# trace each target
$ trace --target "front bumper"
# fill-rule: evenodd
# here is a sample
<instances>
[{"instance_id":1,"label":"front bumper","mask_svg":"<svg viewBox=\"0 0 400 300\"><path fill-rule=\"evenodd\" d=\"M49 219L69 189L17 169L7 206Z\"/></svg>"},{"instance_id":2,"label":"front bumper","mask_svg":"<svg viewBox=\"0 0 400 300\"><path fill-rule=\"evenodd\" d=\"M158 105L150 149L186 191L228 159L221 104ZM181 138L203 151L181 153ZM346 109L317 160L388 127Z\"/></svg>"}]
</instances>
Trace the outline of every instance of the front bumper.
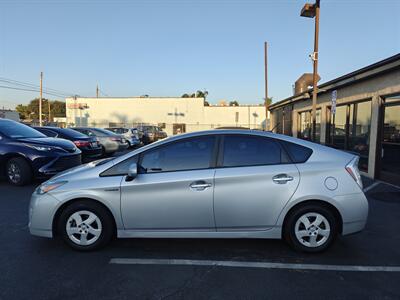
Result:
<instances>
[{"instance_id":1,"label":"front bumper","mask_svg":"<svg viewBox=\"0 0 400 300\"><path fill-rule=\"evenodd\" d=\"M53 219L56 212L60 203L57 199L49 194L39 195L35 192L32 194L29 209L29 223L28 225L30 233L33 235L50 238L54 237L53 236Z\"/></svg>"},{"instance_id":2,"label":"front bumper","mask_svg":"<svg viewBox=\"0 0 400 300\"><path fill-rule=\"evenodd\" d=\"M80 150L78 154L74 153L74 154L61 155L51 158L48 162L41 166L37 169L37 175L40 177L44 176L45 177L51 176L56 174L60 172L77 166L81 164L82 163L81 154Z\"/></svg>"}]
</instances>

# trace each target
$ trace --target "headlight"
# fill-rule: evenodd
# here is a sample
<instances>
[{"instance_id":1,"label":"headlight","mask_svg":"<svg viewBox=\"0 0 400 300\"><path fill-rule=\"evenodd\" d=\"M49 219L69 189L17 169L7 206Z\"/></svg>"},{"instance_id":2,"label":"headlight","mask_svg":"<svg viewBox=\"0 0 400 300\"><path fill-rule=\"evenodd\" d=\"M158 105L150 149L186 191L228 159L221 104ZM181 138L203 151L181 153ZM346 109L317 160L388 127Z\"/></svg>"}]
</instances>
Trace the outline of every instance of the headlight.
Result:
<instances>
[{"instance_id":1,"label":"headlight","mask_svg":"<svg viewBox=\"0 0 400 300\"><path fill-rule=\"evenodd\" d=\"M47 146L31 145L27 145L30 147L35 149L39 151L50 151L54 148Z\"/></svg>"},{"instance_id":2,"label":"headlight","mask_svg":"<svg viewBox=\"0 0 400 300\"><path fill-rule=\"evenodd\" d=\"M61 181L59 182L51 182L45 183L41 185L37 188L37 194L38 194L42 195L55 189L67 183L67 181Z\"/></svg>"}]
</instances>

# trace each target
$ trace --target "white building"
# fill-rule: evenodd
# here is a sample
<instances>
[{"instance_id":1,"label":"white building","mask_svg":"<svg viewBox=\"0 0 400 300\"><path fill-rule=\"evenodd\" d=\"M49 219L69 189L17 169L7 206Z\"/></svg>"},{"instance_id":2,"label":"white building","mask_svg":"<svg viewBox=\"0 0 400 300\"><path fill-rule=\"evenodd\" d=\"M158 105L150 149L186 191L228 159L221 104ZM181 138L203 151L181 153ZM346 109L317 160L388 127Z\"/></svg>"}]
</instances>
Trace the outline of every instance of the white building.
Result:
<instances>
[{"instance_id":1,"label":"white building","mask_svg":"<svg viewBox=\"0 0 400 300\"><path fill-rule=\"evenodd\" d=\"M174 134L178 132L189 132L209 129L221 127L243 127L255 129L261 129L265 127L265 107L257 105L235 106L204 106L204 98L135 97L117 98L77 98L66 98L66 108L67 126L115 127L114 126L132 127L138 124L147 124L158 125L164 128L168 135Z\"/></svg>"},{"instance_id":2,"label":"white building","mask_svg":"<svg viewBox=\"0 0 400 300\"><path fill-rule=\"evenodd\" d=\"M4 109L0 109L0 118L10 119L16 121L20 121L19 113L17 111Z\"/></svg>"}]
</instances>

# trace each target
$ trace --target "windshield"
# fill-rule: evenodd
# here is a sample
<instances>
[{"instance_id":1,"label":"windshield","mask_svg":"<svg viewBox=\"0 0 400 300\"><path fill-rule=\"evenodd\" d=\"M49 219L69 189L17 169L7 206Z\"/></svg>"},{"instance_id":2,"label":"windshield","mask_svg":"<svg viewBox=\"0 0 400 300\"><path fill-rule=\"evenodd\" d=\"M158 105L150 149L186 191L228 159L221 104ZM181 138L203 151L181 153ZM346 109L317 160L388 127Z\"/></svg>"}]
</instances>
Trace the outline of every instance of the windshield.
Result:
<instances>
[{"instance_id":1,"label":"windshield","mask_svg":"<svg viewBox=\"0 0 400 300\"><path fill-rule=\"evenodd\" d=\"M111 131L99 128L94 128L96 129L90 129L100 136L104 136L104 135L108 136L112 135L113 137L115 134L115 133Z\"/></svg>"},{"instance_id":2,"label":"windshield","mask_svg":"<svg viewBox=\"0 0 400 300\"><path fill-rule=\"evenodd\" d=\"M75 130L67 128L64 128L60 130L60 132L72 138L87 138L87 136Z\"/></svg>"},{"instance_id":3,"label":"windshield","mask_svg":"<svg viewBox=\"0 0 400 300\"><path fill-rule=\"evenodd\" d=\"M0 133L1 133L7 137L15 139L26 138L44 138L47 136L40 132L26 125L17 122L9 121L3 121L1 122L0 123Z\"/></svg>"}]
</instances>

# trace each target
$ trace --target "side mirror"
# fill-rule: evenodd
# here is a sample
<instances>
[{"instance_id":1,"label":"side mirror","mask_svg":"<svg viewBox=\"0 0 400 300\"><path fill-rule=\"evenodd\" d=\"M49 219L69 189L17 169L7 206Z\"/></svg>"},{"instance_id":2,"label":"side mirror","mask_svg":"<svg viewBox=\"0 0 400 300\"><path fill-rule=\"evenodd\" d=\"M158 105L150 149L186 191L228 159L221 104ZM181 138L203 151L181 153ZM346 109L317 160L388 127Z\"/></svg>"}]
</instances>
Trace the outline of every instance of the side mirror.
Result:
<instances>
[{"instance_id":1,"label":"side mirror","mask_svg":"<svg viewBox=\"0 0 400 300\"><path fill-rule=\"evenodd\" d=\"M126 181L131 181L137 177L138 173L138 167L137 163L133 163L129 166L128 171L128 173L126 179Z\"/></svg>"}]
</instances>

